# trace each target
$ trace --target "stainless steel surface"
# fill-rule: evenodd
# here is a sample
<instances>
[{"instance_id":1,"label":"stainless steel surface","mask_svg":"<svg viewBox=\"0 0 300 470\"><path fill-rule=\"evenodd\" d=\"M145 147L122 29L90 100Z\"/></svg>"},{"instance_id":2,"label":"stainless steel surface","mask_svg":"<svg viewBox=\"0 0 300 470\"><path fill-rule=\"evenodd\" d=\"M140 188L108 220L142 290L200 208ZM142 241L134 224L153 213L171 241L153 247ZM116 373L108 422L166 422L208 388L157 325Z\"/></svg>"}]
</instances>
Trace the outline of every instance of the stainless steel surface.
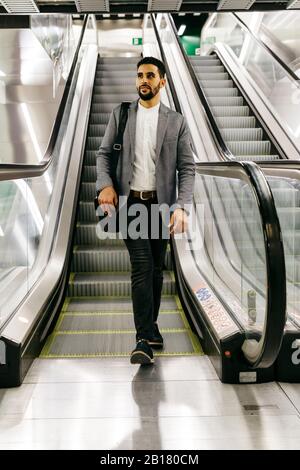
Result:
<instances>
[{"instance_id":1,"label":"stainless steel surface","mask_svg":"<svg viewBox=\"0 0 300 470\"><path fill-rule=\"evenodd\" d=\"M30 59L18 59L20 58L8 59L6 58L5 62L1 62L1 72L7 76L16 74L21 76L24 75L39 75L41 74L52 75L52 64L50 59L46 57L35 60L35 55Z\"/></svg>"},{"instance_id":2,"label":"stainless steel surface","mask_svg":"<svg viewBox=\"0 0 300 470\"><path fill-rule=\"evenodd\" d=\"M77 175L80 156L83 149L81 148L85 126L85 121L88 117L88 112L93 83L93 69L96 65L97 51L96 46L90 46L86 51L80 71L71 110L67 117L68 121L62 140L59 164L59 177L55 182L56 187L54 192L55 196L51 202L39 248L33 271L30 277L35 276L36 288L31 291L14 317L2 331L2 337L6 337L21 343L25 340L31 329L34 322L49 294L50 289L54 288L63 265L69 234L69 227L72 211L75 188L74 183ZM55 222L59 214L60 201L64 186L64 176L72 146L73 150L68 181L65 191L65 202L63 206L63 211L60 215L63 222L56 229ZM58 237L54 243L54 250L49 262L48 255L54 235L55 230ZM46 267L41 277L41 270Z\"/></svg>"},{"instance_id":3,"label":"stainless steel surface","mask_svg":"<svg viewBox=\"0 0 300 470\"><path fill-rule=\"evenodd\" d=\"M35 164L41 161L47 148L52 129L62 95L65 80L62 78L55 97L53 97L53 63L31 29L0 29L0 43L5 44L0 53L0 119L1 123L0 132L0 163L18 163Z\"/></svg>"},{"instance_id":4,"label":"stainless steel surface","mask_svg":"<svg viewBox=\"0 0 300 470\"><path fill-rule=\"evenodd\" d=\"M18 388L0 391L1 402L0 415L0 449L104 449L108 450L169 449L300 449L300 414L296 406L297 388L292 396L291 389L283 391L277 383L248 385L223 385L218 379L208 358L203 356L190 358L157 358L155 366L148 368L137 368L129 364L128 359L103 359L35 360L22 386Z\"/></svg>"}]
</instances>

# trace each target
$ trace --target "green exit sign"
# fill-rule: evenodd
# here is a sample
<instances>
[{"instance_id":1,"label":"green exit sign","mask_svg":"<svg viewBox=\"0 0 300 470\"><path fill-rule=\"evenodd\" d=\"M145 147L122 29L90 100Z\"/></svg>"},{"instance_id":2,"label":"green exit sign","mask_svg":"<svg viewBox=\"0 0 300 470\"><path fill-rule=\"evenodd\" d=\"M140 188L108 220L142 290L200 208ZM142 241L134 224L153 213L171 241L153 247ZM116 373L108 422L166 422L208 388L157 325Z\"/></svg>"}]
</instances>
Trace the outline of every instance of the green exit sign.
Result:
<instances>
[{"instance_id":1,"label":"green exit sign","mask_svg":"<svg viewBox=\"0 0 300 470\"><path fill-rule=\"evenodd\" d=\"M142 45L142 39L141 37L139 38L133 38L132 40L132 44L135 45Z\"/></svg>"}]
</instances>

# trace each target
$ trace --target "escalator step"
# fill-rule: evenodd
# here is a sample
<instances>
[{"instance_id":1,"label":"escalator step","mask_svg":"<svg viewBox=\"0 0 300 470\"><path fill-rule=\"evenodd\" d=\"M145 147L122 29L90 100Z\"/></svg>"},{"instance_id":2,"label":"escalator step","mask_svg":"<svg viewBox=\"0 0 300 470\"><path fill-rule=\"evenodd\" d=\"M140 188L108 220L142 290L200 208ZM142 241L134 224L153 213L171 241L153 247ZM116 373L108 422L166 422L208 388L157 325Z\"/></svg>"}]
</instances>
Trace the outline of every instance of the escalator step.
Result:
<instances>
[{"instance_id":1,"label":"escalator step","mask_svg":"<svg viewBox=\"0 0 300 470\"><path fill-rule=\"evenodd\" d=\"M85 165L83 171L83 181L88 182L96 182L96 165ZM100 146L100 138L91 138L94 139L99 144L97 145L90 146L97 151Z\"/></svg>"},{"instance_id":2,"label":"escalator step","mask_svg":"<svg viewBox=\"0 0 300 470\"><path fill-rule=\"evenodd\" d=\"M260 128L243 128L245 129L240 128L232 129L228 128L226 129L221 129L221 133L226 142L231 141L261 141L263 137L263 130Z\"/></svg>"},{"instance_id":3,"label":"escalator step","mask_svg":"<svg viewBox=\"0 0 300 470\"><path fill-rule=\"evenodd\" d=\"M40 357L50 358L59 357L115 357L129 356L135 344L135 332L117 332L87 333L53 333L49 338ZM160 352L153 351L155 356L192 355L196 355L203 354L198 341L194 334L189 330L185 329L186 330L162 331L164 338L164 349Z\"/></svg>"},{"instance_id":4,"label":"escalator step","mask_svg":"<svg viewBox=\"0 0 300 470\"><path fill-rule=\"evenodd\" d=\"M227 81L229 78L229 76L227 72L222 73L218 73L200 72L196 72L197 79L201 81L199 82L206 81L211 81L213 82L218 81Z\"/></svg>"},{"instance_id":5,"label":"escalator step","mask_svg":"<svg viewBox=\"0 0 300 470\"><path fill-rule=\"evenodd\" d=\"M121 239L108 239L102 240L97 237L96 228L97 221L96 216L92 223L82 223L78 222L77 224L75 236L75 244L80 245L93 245L93 246L97 245L102 246L106 245L113 246L124 246L124 241Z\"/></svg>"},{"instance_id":6,"label":"escalator step","mask_svg":"<svg viewBox=\"0 0 300 470\"><path fill-rule=\"evenodd\" d=\"M262 161L267 161L278 160L281 158L277 155L234 155L236 161L257 161L261 162Z\"/></svg>"},{"instance_id":7,"label":"escalator step","mask_svg":"<svg viewBox=\"0 0 300 470\"><path fill-rule=\"evenodd\" d=\"M190 60L195 61L195 60L199 61L210 60L212 61L217 59L217 55L214 53L212 54L203 56L193 55L190 56Z\"/></svg>"},{"instance_id":8,"label":"escalator step","mask_svg":"<svg viewBox=\"0 0 300 470\"><path fill-rule=\"evenodd\" d=\"M94 93L97 94L117 94L122 93L120 94L128 93L130 94L137 93L135 85L135 83L132 83L132 85L99 85L94 87Z\"/></svg>"},{"instance_id":9,"label":"escalator step","mask_svg":"<svg viewBox=\"0 0 300 470\"><path fill-rule=\"evenodd\" d=\"M208 58L202 57L202 60L194 59L195 58L190 58L190 61L193 67L201 66L206 67L214 66L218 66L222 65L220 60L218 59L214 59L214 58L210 60Z\"/></svg>"},{"instance_id":10,"label":"escalator step","mask_svg":"<svg viewBox=\"0 0 300 470\"><path fill-rule=\"evenodd\" d=\"M237 117L233 116L227 117L216 117L216 121L220 128L254 128L256 125L256 121L255 117L251 116L239 116Z\"/></svg>"},{"instance_id":11,"label":"escalator step","mask_svg":"<svg viewBox=\"0 0 300 470\"><path fill-rule=\"evenodd\" d=\"M96 164L96 153L98 149L96 150L86 150L84 160L84 164L88 166L95 166ZM93 184L93 195L95 192L95 183L90 183L88 184ZM102 139L101 139L100 144L101 146L101 143Z\"/></svg>"},{"instance_id":12,"label":"escalator step","mask_svg":"<svg viewBox=\"0 0 300 470\"><path fill-rule=\"evenodd\" d=\"M234 85L232 80L228 79L229 80L214 80L211 79L207 80L203 80L201 81L201 85L205 88L221 88L222 90L228 88L233 88Z\"/></svg>"},{"instance_id":13,"label":"escalator step","mask_svg":"<svg viewBox=\"0 0 300 470\"><path fill-rule=\"evenodd\" d=\"M132 300L130 296L108 297L102 296L98 298L88 297L77 297L67 298L62 311L69 312L81 312L105 313L109 312L113 313L120 312L124 313L128 312L132 312ZM161 301L160 312L178 311L177 298L172 295L162 295Z\"/></svg>"},{"instance_id":14,"label":"escalator step","mask_svg":"<svg viewBox=\"0 0 300 470\"><path fill-rule=\"evenodd\" d=\"M205 88L204 90L205 94L208 98L211 97L237 97L238 95L238 89L236 88L230 87L232 88Z\"/></svg>"},{"instance_id":15,"label":"escalator step","mask_svg":"<svg viewBox=\"0 0 300 470\"><path fill-rule=\"evenodd\" d=\"M117 107L118 104L120 104L120 100L118 103L96 103L92 102L91 111L93 113L111 113L112 110Z\"/></svg>"},{"instance_id":16,"label":"escalator step","mask_svg":"<svg viewBox=\"0 0 300 470\"><path fill-rule=\"evenodd\" d=\"M107 126L107 124L92 124L90 123L88 127L88 137L103 137Z\"/></svg>"},{"instance_id":17,"label":"escalator step","mask_svg":"<svg viewBox=\"0 0 300 470\"><path fill-rule=\"evenodd\" d=\"M94 223L94 229L96 232L96 223L98 222L93 201L89 202L86 202L80 201L79 205L79 209L78 218L79 222L87 222Z\"/></svg>"},{"instance_id":18,"label":"escalator step","mask_svg":"<svg viewBox=\"0 0 300 470\"><path fill-rule=\"evenodd\" d=\"M224 74L224 70L225 70L223 65L216 64L211 64L207 65L204 63L201 64L201 65L194 63L193 66L194 70L196 74L204 73L217 74L219 73Z\"/></svg>"},{"instance_id":19,"label":"escalator step","mask_svg":"<svg viewBox=\"0 0 300 470\"><path fill-rule=\"evenodd\" d=\"M134 332L135 328L133 314L132 312L95 313L93 312L72 312L70 313L65 313L61 316L60 320L55 329L56 332L63 332L67 331L74 332L103 331L122 330ZM171 312L169 313L161 313L159 318L160 328L163 329L169 328L176 329L185 329L185 325L180 313L181 312Z\"/></svg>"},{"instance_id":20,"label":"escalator step","mask_svg":"<svg viewBox=\"0 0 300 470\"><path fill-rule=\"evenodd\" d=\"M96 76L95 82L95 86L103 86L101 85L110 86L108 85L117 86L131 86L133 85L131 84L135 82L135 77L124 77L120 78L116 77L106 78L102 78L98 76Z\"/></svg>"},{"instance_id":21,"label":"escalator step","mask_svg":"<svg viewBox=\"0 0 300 470\"><path fill-rule=\"evenodd\" d=\"M211 108L214 115L218 117L231 117L244 116L248 116L249 114L249 107L247 106L233 106L229 107L225 106L212 106Z\"/></svg>"},{"instance_id":22,"label":"escalator step","mask_svg":"<svg viewBox=\"0 0 300 470\"><path fill-rule=\"evenodd\" d=\"M211 97L208 97L208 101L211 106L242 106L244 101L242 97L238 96L215 97L213 97L209 96Z\"/></svg>"},{"instance_id":23,"label":"escalator step","mask_svg":"<svg viewBox=\"0 0 300 470\"><path fill-rule=\"evenodd\" d=\"M113 94L97 95L97 94L93 96L93 104L109 103L113 106L117 106L119 104L123 101L133 101L138 99L138 97L137 93L120 93L118 94Z\"/></svg>"},{"instance_id":24,"label":"escalator step","mask_svg":"<svg viewBox=\"0 0 300 470\"><path fill-rule=\"evenodd\" d=\"M74 247L74 251L72 261L72 270L75 272L89 272L96 271L94 272L125 271L130 271L131 267L128 251L124 244L122 247L114 247L107 245L102 247L96 246L97 247L90 246ZM166 269L170 270L172 269L171 256L170 250L167 250L165 261Z\"/></svg>"},{"instance_id":25,"label":"escalator step","mask_svg":"<svg viewBox=\"0 0 300 470\"><path fill-rule=\"evenodd\" d=\"M97 67L97 78L117 78L120 74L121 72L122 78L126 77L127 78L133 78L135 81L136 75L136 71L135 67L133 70L122 70L121 67L119 71L103 70L102 71L101 67Z\"/></svg>"},{"instance_id":26,"label":"escalator step","mask_svg":"<svg viewBox=\"0 0 300 470\"><path fill-rule=\"evenodd\" d=\"M95 113L91 113L90 120L90 124L103 124L107 125L108 121L109 123L110 112L104 113L97 113L93 112Z\"/></svg>"},{"instance_id":27,"label":"escalator step","mask_svg":"<svg viewBox=\"0 0 300 470\"><path fill-rule=\"evenodd\" d=\"M108 273L75 273L71 276L68 288L68 296L100 296L102 295L107 296L129 296L131 293L131 277L130 273L115 272L115 273L110 272ZM163 294L176 294L175 282L173 281L169 272L164 272Z\"/></svg>"}]
</instances>

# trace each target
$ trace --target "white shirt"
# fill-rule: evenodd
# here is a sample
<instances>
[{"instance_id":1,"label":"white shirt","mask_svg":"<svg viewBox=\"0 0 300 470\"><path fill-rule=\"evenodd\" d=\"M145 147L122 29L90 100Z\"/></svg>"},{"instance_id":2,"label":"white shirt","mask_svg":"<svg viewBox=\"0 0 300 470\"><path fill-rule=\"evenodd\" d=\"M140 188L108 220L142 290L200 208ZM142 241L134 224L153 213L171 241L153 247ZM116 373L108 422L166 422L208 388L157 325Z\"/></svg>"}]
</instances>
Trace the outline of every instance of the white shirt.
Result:
<instances>
[{"instance_id":1,"label":"white shirt","mask_svg":"<svg viewBox=\"0 0 300 470\"><path fill-rule=\"evenodd\" d=\"M135 151L135 159L133 165L133 174L131 186L131 189L138 191L143 191L156 190L155 160L156 154L156 149L157 129L160 103L150 108L146 108L139 103L138 104L136 124Z\"/></svg>"}]
</instances>

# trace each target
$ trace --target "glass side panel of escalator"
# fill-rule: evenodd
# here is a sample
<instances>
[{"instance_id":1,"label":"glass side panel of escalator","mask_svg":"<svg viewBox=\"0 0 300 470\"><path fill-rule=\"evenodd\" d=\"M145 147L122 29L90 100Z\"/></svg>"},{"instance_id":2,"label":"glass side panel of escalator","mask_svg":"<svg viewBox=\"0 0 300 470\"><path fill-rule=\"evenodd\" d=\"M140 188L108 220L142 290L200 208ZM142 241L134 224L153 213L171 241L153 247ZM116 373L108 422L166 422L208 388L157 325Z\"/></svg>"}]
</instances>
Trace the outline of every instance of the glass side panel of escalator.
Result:
<instances>
[{"instance_id":1,"label":"glass side panel of escalator","mask_svg":"<svg viewBox=\"0 0 300 470\"><path fill-rule=\"evenodd\" d=\"M203 276L229 311L238 321L247 334L261 335L265 323L266 307L267 283L264 238L259 210L253 191L244 177L241 171L239 177L235 178L201 175L197 173L194 198L196 206L196 215L191 244L196 263ZM213 309L208 310L208 315L214 315Z\"/></svg>"},{"instance_id":2,"label":"glass side panel of escalator","mask_svg":"<svg viewBox=\"0 0 300 470\"><path fill-rule=\"evenodd\" d=\"M285 255L287 298L287 316L300 326L300 185L299 172L295 170L289 173L294 173L295 178L284 178L281 176L275 177L267 176L267 180L271 188L275 203L281 227Z\"/></svg>"}]
</instances>

